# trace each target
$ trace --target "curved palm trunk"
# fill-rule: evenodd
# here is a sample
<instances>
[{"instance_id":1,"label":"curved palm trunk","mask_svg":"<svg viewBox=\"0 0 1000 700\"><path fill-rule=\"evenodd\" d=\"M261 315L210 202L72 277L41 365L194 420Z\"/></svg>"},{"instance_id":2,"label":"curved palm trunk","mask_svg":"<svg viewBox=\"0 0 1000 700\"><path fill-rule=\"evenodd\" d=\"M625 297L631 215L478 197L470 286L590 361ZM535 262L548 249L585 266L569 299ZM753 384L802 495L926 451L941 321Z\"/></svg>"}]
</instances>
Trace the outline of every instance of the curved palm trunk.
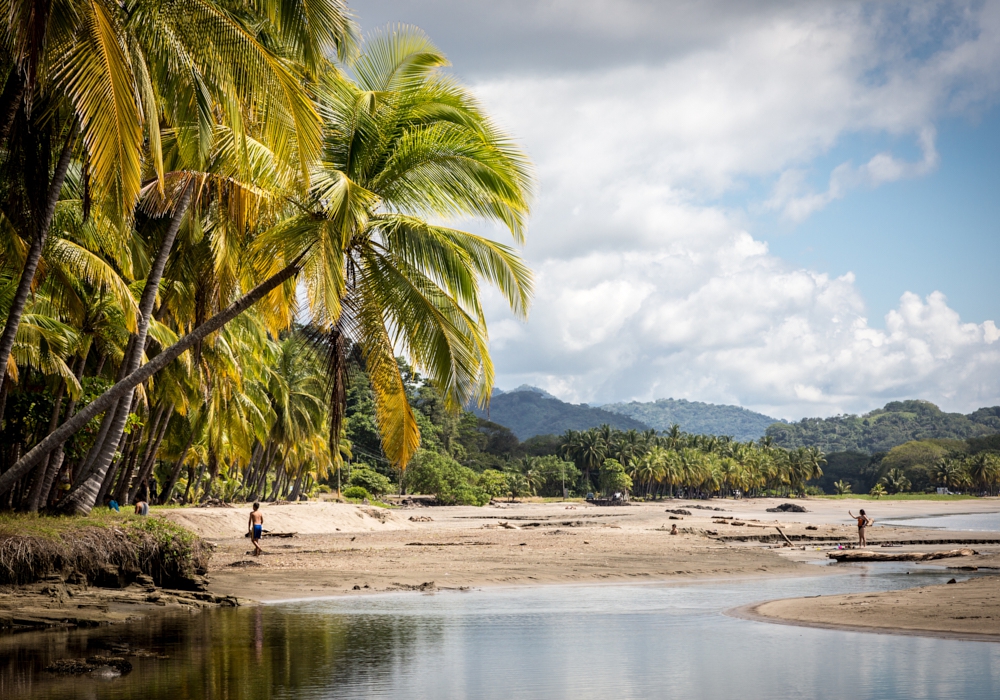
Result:
<instances>
[{"instance_id":1,"label":"curved palm trunk","mask_svg":"<svg viewBox=\"0 0 1000 700\"><path fill-rule=\"evenodd\" d=\"M74 479L73 485L74 489L84 482L92 473L92 468L98 454L100 454L118 410L120 401L115 401L104 414L102 419L97 437L81 462ZM130 356L135 339L130 338L125 350L122 362L115 381L121 381L126 376L127 362L123 359ZM100 377L100 367L94 375ZM103 356L100 365L102 365L106 356Z\"/></svg>"},{"instance_id":2,"label":"curved palm trunk","mask_svg":"<svg viewBox=\"0 0 1000 700\"><path fill-rule=\"evenodd\" d=\"M0 494L8 492L25 473L38 463L58 445L82 428L94 417L107 410L113 403L128 395L139 385L210 334L218 330L280 285L298 274L305 252L280 271L224 310L217 314L109 389L40 442L0 476ZM86 482L69 494L64 502L68 510L84 514L89 513L105 473L95 473Z\"/></svg>"},{"instance_id":3,"label":"curved palm trunk","mask_svg":"<svg viewBox=\"0 0 1000 700\"><path fill-rule=\"evenodd\" d=\"M43 493L47 495L46 482L54 455L50 454L36 470L36 475L29 498L28 511L33 513L38 511ZM57 427L59 417L61 413L62 400L66 387L65 381L61 381L56 395L48 429L49 434Z\"/></svg>"},{"instance_id":4,"label":"curved palm trunk","mask_svg":"<svg viewBox=\"0 0 1000 700\"><path fill-rule=\"evenodd\" d=\"M133 337L132 351L124 360L127 364L126 374L131 374L139 368L146 346L148 330L160 282L175 239L192 198L194 186L192 182L184 190L161 244L157 255L150 269L139 305L140 315L136 333ZM100 474L102 481L114 457L115 449L121 438L131 409L130 404L126 410L127 402L122 401L115 412L106 438L91 468L93 475Z\"/></svg>"},{"instance_id":5,"label":"curved palm trunk","mask_svg":"<svg viewBox=\"0 0 1000 700\"><path fill-rule=\"evenodd\" d=\"M9 381L6 377L6 370L24 308L27 302L41 256L54 215L59 196L69 168L76 127L72 126L66 140L49 184L45 209L36 229L2 334L0 334L0 369L4 376L4 384Z\"/></svg>"}]
</instances>

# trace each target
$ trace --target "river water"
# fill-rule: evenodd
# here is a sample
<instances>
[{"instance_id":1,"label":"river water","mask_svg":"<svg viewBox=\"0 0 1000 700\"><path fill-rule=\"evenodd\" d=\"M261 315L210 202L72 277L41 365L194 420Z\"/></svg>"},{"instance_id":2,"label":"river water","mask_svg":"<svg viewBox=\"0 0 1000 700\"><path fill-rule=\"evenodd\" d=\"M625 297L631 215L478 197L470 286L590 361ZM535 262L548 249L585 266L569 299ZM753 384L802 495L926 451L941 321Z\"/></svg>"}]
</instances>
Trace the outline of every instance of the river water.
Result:
<instances>
[{"instance_id":1,"label":"river water","mask_svg":"<svg viewBox=\"0 0 1000 700\"><path fill-rule=\"evenodd\" d=\"M885 519L876 524L883 525L945 529L952 531L960 531L989 532L1000 536L1000 511L990 513L963 513L905 518Z\"/></svg>"},{"instance_id":2,"label":"river water","mask_svg":"<svg viewBox=\"0 0 1000 700\"><path fill-rule=\"evenodd\" d=\"M591 585L501 589L427 594L403 593L294 602L162 618L134 625L67 632L31 633L0 638L0 698L195 699L251 700L260 698L545 699L717 698L726 700L828 698L845 699L1000 698L1000 644L803 628L736 619L723 614L729 608L766 599L891 589L942 582L954 573L931 567L891 564L865 567L842 565L843 575L713 582L694 585ZM54 677L41 670L55 658L82 658L122 642L167 658L132 658L134 671L118 678Z\"/></svg>"}]
</instances>

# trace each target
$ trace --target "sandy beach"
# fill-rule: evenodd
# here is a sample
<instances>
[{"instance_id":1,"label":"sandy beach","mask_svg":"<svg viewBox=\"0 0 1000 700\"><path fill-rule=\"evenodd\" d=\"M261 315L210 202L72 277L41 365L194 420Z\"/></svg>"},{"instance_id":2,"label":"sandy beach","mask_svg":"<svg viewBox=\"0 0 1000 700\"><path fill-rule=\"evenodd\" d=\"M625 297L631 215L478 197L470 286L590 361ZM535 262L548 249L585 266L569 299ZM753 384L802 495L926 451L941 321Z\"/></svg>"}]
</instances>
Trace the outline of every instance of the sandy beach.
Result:
<instances>
[{"instance_id":1,"label":"sandy beach","mask_svg":"<svg viewBox=\"0 0 1000 700\"><path fill-rule=\"evenodd\" d=\"M737 501L667 501L618 507L597 507L579 503L516 503L484 507L407 507L390 509L326 502L262 506L265 518L264 556L254 558L245 536L248 507L166 510L159 514L195 531L215 544L210 573L212 593L262 601L269 601L402 590L438 590L498 586L625 581L696 583L706 579L836 574L838 565L816 567L833 548L855 542L856 528L846 512L863 507L877 520L942 514L996 512L1000 507L998 499L951 501L861 501L821 499L752 499ZM961 583L863 597L853 596L774 601L756 607L749 615L799 624L907 631L926 634L995 636L1000 623L1000 579L1000 575ZM1000 534L903 527L874 527L868 537L872 549L889 552L938 551L973 541L977 556L920 564L953 567L961 580L972 566L984 572L1000 565ZM766 510L785 502L806 506L806 513L770 513ZM680 534L669 534L675 524ZM883 548L884 543L904 544Z\"/></svg>"}]
</instances>

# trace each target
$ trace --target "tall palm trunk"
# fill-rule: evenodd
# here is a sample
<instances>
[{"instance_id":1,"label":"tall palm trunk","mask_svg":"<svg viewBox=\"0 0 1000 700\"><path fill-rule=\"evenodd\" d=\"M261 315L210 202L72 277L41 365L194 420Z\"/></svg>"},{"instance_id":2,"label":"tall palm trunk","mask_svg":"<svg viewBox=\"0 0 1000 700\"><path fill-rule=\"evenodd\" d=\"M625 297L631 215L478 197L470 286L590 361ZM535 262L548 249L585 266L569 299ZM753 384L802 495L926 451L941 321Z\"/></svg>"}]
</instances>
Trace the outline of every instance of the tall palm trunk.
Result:
<instances>
[{"instance_id":1,"label":"tall palm trunk","mask_svg":"<svg viewBox=\"0 0 1000 700\"><path fill-rule=\"evenodd\" d=\"M126 447L118 451L121 456L117 461L112 463L106 476L105 483L116 485L110 490L112 497L121 505L129 505L128 495L139 456L144 433L149 432L149 439L152 439L152 425L148 428L136 429L130 434L123 433L122 439ZM102 503L105 495L104 493L99 493L95 503Z\"/></svg>"},{"instance_id":2,"label":"tall palm trunk","mask_svg":"<svg viewBox=\"0 0 1000 700\"><path fill-rule=\"evenodd\" d=\"M144 433L146 440L146 452L148 451L154 441L160 425L165 408L162 404L160 404L142 431L136 431L143 434L134 436L135 446L130 445L128 452L129 460L122 460L127 466L123 469L114 492L116 500L121 504L127 504L131 502L133 484L137 481L145 462L146 453L144 453L138 474L133 478L140 455L142 438Z\"/></svg>"},{"instance_id":3,"label":"tall palm trunk","mask_svg":"<svg viewBox=\"0 0 1000 700\"><path fill-rule=\"evenodd\" d=\"M70 129L49 184L45 206L40 219L36 224L33 238L2 334L0 334L0 372L4 372L2 380L5 385L9 380L6 375L7 364L12 350L19 325L31 288L54 215L59 196L69 168L75 136L75 124Z\"/></svg>"},{"instance_id":4,"label":"tall palm trunk","mask_svg":"<svg viewBox=\"0 0 1000 700\"><path fill-rule=\"evenodd\" d=\"M112 403L133 392L135 387L146 381L157 372L210 334L218 330L283 283L298 275L305 252L287 265L284 269L256 287L237 301L196 328L177 342L157 355L150 361L117 383L45 438L0 476L0 495L10 491L22 475L39 462L54 448L83 427L93 418L109 408ZM64 500L68 510L85 514L89 513L105 474L94 474Z\"/></svg>"},{"instance_id":5,"label":"tall palm trunk","mask_svg":"<svg viewBox=\"0 0 1000 700\"><path fill-rule=\"evenodd\" d=\"M158 502L162 505L168 502L176 485L179 480L180 474L194 438L193 425L189 437L175 465L169 482L161 491L159 495Z\"/></svg>"},{"instance_id":6,"label":"tall palm trunk","mask_svg":"<svg viewBox=\"0 0 1000 700\"><path fill-rule=\"evenodd\" d=\"M50 454L36 470L36 474L29 497L27 510L34 513L38 511L44 490L47 496L45 488L47 475L53 455ZM51 433L56 429L61 411L63 395L67 386L63 379L60 383L54 400L54 404L47 432Z\"/></svg>"},{"instance_id":7,"label":"tall palm trunk","mask_svg":"<svg viewBox=\"0 0 1000 700\"><path fill-rule=\"evenodd\" d=\"M139 368L146 346L148 330L160 282L175 239L192 198L194 182L186 186L162 241L157 255L150 269L139 305L139 319L136 332L133 337L132 352L122 360L127 363L126 374L131 374ZM129 412L126 408L127 401L120 401L107 436L91 468L92 474L90 478L99 475L102 482L114 457L115 447L119 442L127 422Z\"/></svg>"},{"instance_id":8,"label":"tall palm trunk","mask_svg":"<svg viewBox=\"0 0 1000 700\"><path fill-rule=\"evenodd\" d=\"M94 464L97 457L101 452L111 427L114 422L120 401L115 401L104 414L97 436L93 444L86 454L77 471L73 485L75 489L86 480L92 473ZM130 356L134 342L134 338L130 338L123 355L123 360L119 368L115 383L125 378L128 365L125 359ZM94 374L99 377L100 370Z\"/></svg>"},{"instance_id":9,"label":"tall palm trunk","mask_svg":"<svg viewBox=\"0 0 1000 700\"><path fill-rule=\"evenodd\" d=\"M156 455L161 445L175 407L171 403L167 408L155 436L148 447L137 478L130 491L128 497L130 502L134 501L141 485L148 482L156 462ZM154 500L154 494L150 493L146 495L149 501Z\"/></svg>"}]
</instances>

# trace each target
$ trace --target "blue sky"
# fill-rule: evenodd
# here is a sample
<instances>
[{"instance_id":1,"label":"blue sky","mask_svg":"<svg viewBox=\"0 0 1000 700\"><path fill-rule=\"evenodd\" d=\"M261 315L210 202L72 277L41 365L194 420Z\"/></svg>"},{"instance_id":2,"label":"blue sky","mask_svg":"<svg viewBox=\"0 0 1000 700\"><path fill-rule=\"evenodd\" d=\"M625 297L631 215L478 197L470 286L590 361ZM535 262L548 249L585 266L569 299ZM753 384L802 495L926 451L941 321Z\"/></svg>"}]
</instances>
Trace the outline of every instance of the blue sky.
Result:
<instances>
[{"instance_id":1,"label":"blue sky","mask_svg":"<svg viewBox=\"0 0 1000 700\"><path fill-rule=\"evenodd\" d=\"M938 289L947 295L949 305L965 319L1000 319L1000 277L996 263L1000 260L1000 110L995 108L975 118L959 117L943 120L938 126L939 166L929 174L868 190L856 191L800 224L790 225L770 217L755 223L753 233L768 242L773 253L798 264L839 274L852 270L873 318L880 318L897 305L903 290L925 296ZM901 151L912 150L912 145L893 139L851 136L829 154L813 163L816 171L826 174L839 162L863 159L866 154L888 147Z\"/></svg>"},{"instance_id":2,"label":"blue sky","mask_svg":"<svg viewBox=\"0 0 1000 700\"><path fill-rule=\"evenodd\" d=\"M354 7L364 31L398 21L420 26L452 58L454 74L470 85L497 121L523 146L535 164L538 190L523 254L537 276L533 307L527 323L512 317L497 297L489 297L487 309L498 387L534 384L566 400L594 403L667 397L740 405L783 418L863 412L897 399L922 398L957 412L1000 403L1000 297L997 279L1000 165L1000 2L900 2L703 0L697 3L642 0L370 0Z\"/></svg>"}]
</instances>

